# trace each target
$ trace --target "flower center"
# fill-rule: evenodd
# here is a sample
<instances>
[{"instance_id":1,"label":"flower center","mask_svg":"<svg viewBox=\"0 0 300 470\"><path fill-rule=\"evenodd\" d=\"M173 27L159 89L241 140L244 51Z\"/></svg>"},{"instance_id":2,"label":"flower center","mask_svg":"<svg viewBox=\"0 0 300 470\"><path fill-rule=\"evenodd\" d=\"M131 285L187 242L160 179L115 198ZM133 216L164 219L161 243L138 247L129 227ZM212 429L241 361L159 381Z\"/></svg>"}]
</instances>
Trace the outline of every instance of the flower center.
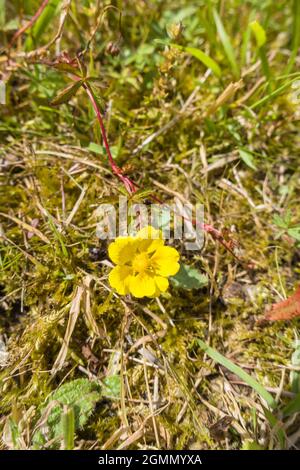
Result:
<instances>
[{"instance_id":1,"label":"flower center","mask_svg":"<svg viewBox=\"0 0 300 470\"><path fill-rule=\"evenodd\" d=\"M150 266L150 260L147 254L145 253L140 253L134 257L132 264L133 270L140 273L145 272Z\"/></svg>"}]
</instances>

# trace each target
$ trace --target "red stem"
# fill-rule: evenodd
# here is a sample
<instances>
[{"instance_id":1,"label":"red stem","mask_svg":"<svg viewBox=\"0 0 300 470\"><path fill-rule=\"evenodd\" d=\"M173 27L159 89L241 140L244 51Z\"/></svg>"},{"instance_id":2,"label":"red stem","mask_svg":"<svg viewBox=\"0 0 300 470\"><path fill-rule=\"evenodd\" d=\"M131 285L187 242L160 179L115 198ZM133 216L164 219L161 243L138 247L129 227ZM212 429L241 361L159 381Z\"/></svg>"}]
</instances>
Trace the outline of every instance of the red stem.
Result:
<instances>
[{"instance_id":1,"label":"red stem","mask_svg":"<svg viewBox=\"0 0 300 470\"><path fill-rule=\"evenodd\" d=\"M96 100L91 90L87 84L83 82L83 86L86 91L89 98L96 114L99 123L104 145L107 153L110 165L112 170L116 175L122 182L127 190L131 194L135 192L137 185L129 178L125 175L123 173L122 169L117 166L112 156L105 129L102 116L100 111Z\"/></svg>"},{"instance_id":2,"label":"red stem","mask_svg":"<svg viewBox=\"0 0 300 470\"><path fill-rule=\"evenodd\" d=\"M29 28L33 25L42 13L49 2L49 0L44 0L32 18L22 27L16 32L10 42L9 47L10 49L14 43L18 38L20 36Z\"/></svg>"},{"instance_id":3,"label":"red stem","mask_svg":"<svg viewBox=\"0 0 300 470\"><path fill-rule=\"evenodd\" d=\"M91 102L97 117L100 127L104 145L108 156L109 162L113 172L114 172L124 185L127 190L130 194L134 193L139 186L136 182L135 184L131 179L124 175L122 169L117 166L112 156L106 133L105 127L103 121L103 119L96 100L90 87L85 83L83 83L83 86L86 91L89 98ZM237 260L241 262L241 261L234 252L228 241L224 237L222 233L209 224L201 223L200 225L203 230L211 235L213 239L217 241L223 245ZM160 200L156 195L149 196L155 201L164 206L164 202ZM73 76L73 80L80 80L80 77ZM192 223L197 226L197 221L194 219L192 219ZM184 219L189 220L185 216Z\"/></svg>"},{"instance_id":4,"label":"red stem","mask_svg":"<svg viewBox=\"0 0 300 470\"><path fill-rule=\"evenodd\" d=\"M104 145L107 153L110 165L113 171L122 182L129 193L130 194L134 193L139 186L126 176L122 171L116 164L112 156L109 145L103 121L103 119L96 100L91 90L87 84L83 82L83 86L86 91L95 111L100 127ZM232 249L229 244L224 238L221 232L209 224L202 223L201 227L205 232L210 234L213 238L221 243L234 257L240 261ZM162 205L164 204L157 196L151 195L152 199ZM191 219L193 224L197 225L197 221L195 219ZM80 78L74 77L75 80L80 80Z\"/></svg>"}]
</instances>

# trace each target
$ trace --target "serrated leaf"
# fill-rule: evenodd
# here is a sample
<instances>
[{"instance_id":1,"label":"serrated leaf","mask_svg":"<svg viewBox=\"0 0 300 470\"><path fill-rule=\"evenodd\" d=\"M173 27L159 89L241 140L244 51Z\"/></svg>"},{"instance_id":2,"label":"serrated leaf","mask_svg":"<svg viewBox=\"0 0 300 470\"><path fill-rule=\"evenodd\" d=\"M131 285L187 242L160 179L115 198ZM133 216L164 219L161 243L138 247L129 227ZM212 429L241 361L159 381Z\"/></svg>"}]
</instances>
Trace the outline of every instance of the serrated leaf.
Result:
<instances>
[{"instance_id":1,"label":"serrated leaf","mask_svg":"<svg viewBox=\"0 0 300 470\"><path fill-rule=\"evenodd\" d=\"M298 227L293 227L288 229L287 231L288 235L297 240L298 241L300 241L300 226L296 226Z\"/></svg>"},{"instance_id":2,"label":"serrated leaf","mask_svg":"<svg viewBox=\"0 0 300 470\"><path fill-rule=\"evenodd\" d=\"M265 313L265 319L270 321L289 320L300 316L300 288L299 286L295 293L286 299L282 301L272 305L271 309Z\"/></svg>"},{"instance_id":3,"label":"serrated leaf","mask_svg":"<svg viewBox=\"0 0 300 470\"><path fill-rule=\"evenodd\" d=\"M79 81L74 82L59 92L57 96L51 101L51 105L55 105L54 106L62 104L67 102L76 94L83 82L83 80L79 80Z\"/></svg>"},{"instance_id":4,"label":"serrated leaf","mask_svg":"<svg viewBox=\"0 0 300 470\"><path fill-rule=\"evenodd\" d=\"M220 68L218 64L209 56L199 49L198 48L190 47L185 47L172 43L169 45L172 46L178 49L190 54L196 58L204 64L207 68L211 69L214 74L219 78L221 77L222 73Z\"/></svg>"},{"instance_id":5,"label":"serrated leaf","mask_svg":"<svg viewBox=\"0 0 300 470\"><path fill-rule=\"evenodd\" d=\"M273 219L273 223L278 227L282 229L286 229L288 224L287 224L286 220L281 217L277 214L274 214Z\"/></svg>"},{"instance_id":6,"label":"serrated leaf","mask_svg":"<svg viewBox=\"0 0 300 470\"><path fill-rule=\"evenodd\" d=\"M75 430L82 428L90 417L96 404L102 397L100 385L95 382L91 382L87 379L77 379L64 384L52 393L47 400L45 404L40 411L41 417L52 402L54 404L47 419L47 430L46 435L39 430L36 431L33 437L33 446L40 448L45 442L53 439L58 441L62 439L64 434L63 419L63 415L64 405L73 408L74 416Z\"/></svg>"},{"instance_id":7,"label":"serrated leaf","mask_svg":"<svg viewBox=\"0 0 300 470\"><path fill-rule=\"evenodd\" d=\"M266 43L266 33L264 29L260 24L257 20L254 21L250 23L250 27L255 36L257 47L260 48Z\"/></svg>"},{"instance_id":8,"label":"serrated leaf","mask_svg":"<svg viewBox=\"0 0 300 470\"><path fill-rule=\"evenodd\" d=\"M106 153L104 146L98 144L94 142L90 142L88 146L88 150L101 155L105 155L105 151ZM117 146L111 146L110 148L113 158L116 159L118 155L119 149L119 147Z\"/></svg>"},{"instance_id":9,"label":"serrated leaf","mask_svg":"<svg viewBox=\"0 0 300 470\"><path fill-rule=\"evenodd\" d=\"M121 390L121 378L119 374L115 374L117 375L111 375L106 377L103 382L103 386L102 393L104 397L112 399L118 399L120 398Z\"/></svg>"},{"instance_id":10,"label":"serrated leaf","mask_svg":"<svg viewBox=\"0 0 300 470\"><path fill-rule=\"evenodd\" d=\"M239 149L239 154L241 158L247 166L254 170L257 170L257 168L254 162L254 158L252 153L248 151L243 149Z\"/></svg>"},{"instance_id":11,"label":"serrated leaf","mask_svg":"<svg viewBox=\"0 0 300 470\"><path fill-rule=\"evenodd\" d=\"M195 268L189 266L185 264L181 264L178 273L170 278L170 279L175 286L185 289L198 289L208 285L208 280L207 276L203 274Z\"/></svg>"}]
</instances>

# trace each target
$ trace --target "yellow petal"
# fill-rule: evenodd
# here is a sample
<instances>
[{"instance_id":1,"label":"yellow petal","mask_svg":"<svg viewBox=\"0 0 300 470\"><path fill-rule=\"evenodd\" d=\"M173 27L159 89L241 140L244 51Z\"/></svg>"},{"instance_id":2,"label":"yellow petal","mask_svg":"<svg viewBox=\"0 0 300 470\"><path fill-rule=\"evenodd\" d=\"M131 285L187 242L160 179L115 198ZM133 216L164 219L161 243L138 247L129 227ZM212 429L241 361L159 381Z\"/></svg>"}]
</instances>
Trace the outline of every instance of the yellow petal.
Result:
<instances>
[{"instance_id":1,"label":"yellow petal","mask_svg":"<svg viewBox=\"0 0 300 470\"><path fill-rule=\"evenodd\" d=\"M164 245L164 241L161 239L148 240L144 239L146 240L141 240L141 242L139 244L139 249L145 251L151 255L153 253L160 247L163 247Z\"/></svg>"},{"instance_id":2,"label":"yellow petal","mask_svg":"<svg viewBox=\"0 0 300 470\"><path fill-rule=\"evenodd\" d=\"M155 281L157 288L160 292L165 292L167 290L169 286L169 282L167 278L165 277L159 276L155 276Z\"/></svg>"},{"instance_id":3,"label":"yellow petal","mask_svg":"<svg viewBox=\"0 0 300 470\"><path fill-rule=\"evenodd\" d=\"M129 284L132 272L131 268L127 266L115 266L111 271L109 275L109 282L112 288L113 287L120 295L124 295L129 293Z\"/></svg>"},{"instance_id":4,"label":"yellow petal","mask_svg":"<svg viewBox=\"0 0 300 470\"><path fill-rule=\"evenodd\" d=\"M162 232L159 230L151 226L145 226L137 232L136 236L139 238L146 239L158 239L162 238Z\"/></svg>"},{"instance_id":5,"label":"yellow petal","mask_svg":"<svg viewBox=\"0 0 300 470\"><path fill-rule=\"evenodd\" d=\"M130 278L129 285L130 293L134 296L138 298L141 298L146 296L149 297L153 296L156 290L156 287L155 282L153 276L151 276L145 273L141 273L133 277L132 275Z\"/></svg>"},{"instance_id":6,"label":"yellow petal","mask_svg":"<svg viewBox=\"0 0 300 470\"><path fill-rule=\"evenodd\" d=\"M152 253L159 247L164 245L164 242L162 238L162 232L159 230L151 226L147 226L138 231L137 234L137 238L139 241L138 245L138 249L140 252L145 251L146 251L151 254Z\"/></svg>"},{"instance_id":7,"label":"yellow petal","mask_svg":"<svg viewBox=\"0 0 300 470\"><path fill-rule=\"evenodd\" d=\"M136 252L137 246L136 240L132 237L118 237L114 242L109 245L108 252L110 259L116 264L123 265L129 262L132 258Z\"/></svg>"},{"instance_id":8,"label":"yellow petal","mask_svg":"<svg viewBox=\"0 0 300 470\"><path fill-rule=\"evenodd\" d=\"M178 262L179 258L179 254L176 249L168 246L164 246L158 248L151 258L151 263L154 268L156 276L157 275L166 277L175 275L179 271L180 266Z\"/></svg>"}]
</instances>

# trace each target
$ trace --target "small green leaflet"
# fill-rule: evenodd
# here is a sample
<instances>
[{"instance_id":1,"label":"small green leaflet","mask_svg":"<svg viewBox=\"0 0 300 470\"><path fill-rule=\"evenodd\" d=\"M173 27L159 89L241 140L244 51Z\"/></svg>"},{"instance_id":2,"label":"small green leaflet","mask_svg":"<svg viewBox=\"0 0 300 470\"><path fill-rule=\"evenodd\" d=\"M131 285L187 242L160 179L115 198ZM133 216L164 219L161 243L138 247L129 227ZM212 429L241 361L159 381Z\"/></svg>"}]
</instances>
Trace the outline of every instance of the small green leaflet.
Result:
<instances>
[{"instance_id":1,"label":"small green leaflet","mask_svg":"<svg viewBox=\"0 0 300 470\"><path fill-rule=\"evenodd\" d=\"M170 278L170 279L175 286L185 289L198 289L204 287L208 285L208 280L207 276L203 274L195 268L189 266L185 264L181 264L180 269L176 275Z\"/></svg>"},{"instance_id":2,"label":"small green leaflet","mask_svg":"<svg viewBox=\"0 0 300 470\"><path fill-rule=\"evenodd\" d=\"M255 36L257 47L260 48L266 43L266 34L264 29L260 24L258 21L254 21L250 23L250 27Z\"/></svg>"},{"instance_id":3,"label":"small green leaflet","mask_svg":"<svg viewBox=\"0 0 300 470\"><path fill-rule=\"evenodd\" d=\"M239 151L240 158L242 159L247 166L254 170L257 170L257 168L254 162L254 158L252 153L247 150L240 148Z\"/></svg>"},{"instance_id":4,"label":"small green leaflet","mask_svg":"<svg viewBox=\"0 0 300 470\"><path fill-rule=\"evenodd\" d=\"M287 231L288 235L295 239L295 240L300 241L300 226L296 226L298 227L289 228Z\"/></svg>"},{"instance_id":5,"label":"small green leaflet","mask_svg":"<svg viewBox=\"0 0 300 470\"><path fill-rule=\"evenodd\" d=\"M209 56L203 52L199 49L194 47L185 47L178 45L174 43L170 43L169 45L178 49L185 52L190 54L202 62L207 68L211 69L214 74L219 78L221 77L222 73L220 68L218 64Z\"/></svg>"},{"instance_id":6,"label":"small green leaflet","mask_svg":"<svg viewBox=\"0 0 300 470\"><path fill-rule=\"evenodd\" d=\"M51 102L52 105L59 105L67 102L76 94L83 82L83 80L78 80L80 81L73 82L68 86L59 92L58 94Z\"/></svg>"},{"instance_id":7,"label":"small green leaflet","mask_svg":"<svg viewBox=\"0 0 300 470\"><path fill-rule=\"evenodd\" d=\"M101 386L95 382L92 382L87 379L77 379L66 383L61 386L51 394L40 411L40 416L47 416L47 429L46 434L38 428L34 434L33 439L33 444L35 448L39 448L52 439L54 448L61 440L64 434L64 408L68 407L68 409L72 408L74 412L74 429L76 430L81 428L85 425L93 411L96 404L102 397L102 393Z\"/></svg>"}]
</instances>

